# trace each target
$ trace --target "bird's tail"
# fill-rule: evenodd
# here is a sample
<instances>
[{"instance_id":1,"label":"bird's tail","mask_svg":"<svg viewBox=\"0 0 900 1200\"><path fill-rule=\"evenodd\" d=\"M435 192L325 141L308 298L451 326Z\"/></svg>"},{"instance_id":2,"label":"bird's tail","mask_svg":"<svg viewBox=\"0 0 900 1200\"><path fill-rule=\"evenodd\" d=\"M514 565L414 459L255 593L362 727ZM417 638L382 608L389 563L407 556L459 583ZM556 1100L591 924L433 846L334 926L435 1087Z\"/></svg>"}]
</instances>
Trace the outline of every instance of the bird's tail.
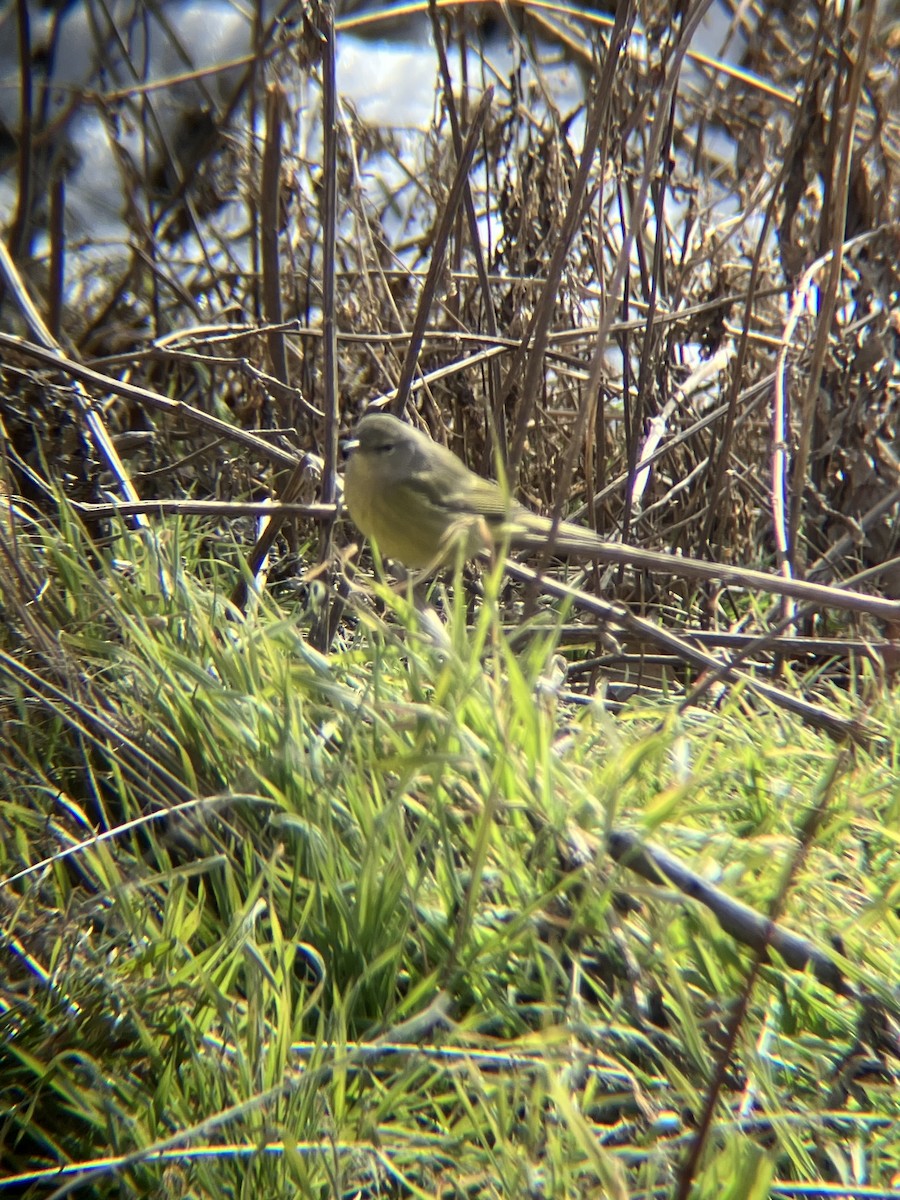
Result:
<instances>
[{"instance_id":1,"label":"bird's tail","mask_svg":"<svg viewBox=\"0 0 900 1200\"><path fill-rule=\"evenodd\" d=\"M510 548L515 549L548 550L551 555L585 555L590 557L608 544L590 529L562 520L554 526L549 518L526 512L517 515L510 528Z\"/></svg>"}]
</instances>

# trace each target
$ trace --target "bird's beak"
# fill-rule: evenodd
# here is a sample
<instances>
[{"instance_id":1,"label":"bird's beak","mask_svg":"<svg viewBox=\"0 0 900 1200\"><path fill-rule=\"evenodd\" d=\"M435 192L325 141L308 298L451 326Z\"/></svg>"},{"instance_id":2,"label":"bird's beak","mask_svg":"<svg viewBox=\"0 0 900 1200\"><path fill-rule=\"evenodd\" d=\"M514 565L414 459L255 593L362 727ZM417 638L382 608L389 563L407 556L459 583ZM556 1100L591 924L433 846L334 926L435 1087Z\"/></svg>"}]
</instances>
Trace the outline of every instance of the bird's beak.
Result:
<instances>
[{"instance_id":1,"label":"bird's beak","mask_svg":"<svg viewBox=\"0 0 900 1200\"><path fill-rule=\"evenodd\" d=\"M359 446L359 439L353 433L349 436L341 440L339 444L344 459L348 458Z\"/></svg>"}]
</instances>

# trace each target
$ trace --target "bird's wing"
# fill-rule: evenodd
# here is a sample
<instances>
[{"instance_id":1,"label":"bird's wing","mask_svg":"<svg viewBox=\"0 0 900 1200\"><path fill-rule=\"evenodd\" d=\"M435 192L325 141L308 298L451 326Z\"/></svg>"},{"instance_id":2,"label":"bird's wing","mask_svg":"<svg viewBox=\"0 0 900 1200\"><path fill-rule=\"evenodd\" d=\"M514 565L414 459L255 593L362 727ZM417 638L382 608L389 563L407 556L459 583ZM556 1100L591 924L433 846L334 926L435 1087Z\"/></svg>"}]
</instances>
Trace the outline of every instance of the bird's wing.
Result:
<instances>
[{"instance_id":1,"label":"bird's wing","mask_svg":"<svg viewBox=\"0 0 900 1200\"><path fill-rule=\"evenodd\" d=\"M449 513L464 516L482 516L490 522L499 522L520 509L515 501L509 499L497 483L483 478L470 471L452 452L441 446L432 446L430 460L416 463L412 472L416 489L436 507ZM435 451L441 457L443 470L434 471Z\"/></svg>"},{"instance_id":2,"label":"bird's wing","mask_svg":"<svg viewBox=\"0 0 900 1200\"><path fill-rule=\"evenodd\" d=\"M473 474L467 481L464 494L450 498L448 502L462 512L473 513L484 518L490 523L502 521L521 510L519 504L507 495L495 482L483 479Z\"/></svg>"}]
</instances>

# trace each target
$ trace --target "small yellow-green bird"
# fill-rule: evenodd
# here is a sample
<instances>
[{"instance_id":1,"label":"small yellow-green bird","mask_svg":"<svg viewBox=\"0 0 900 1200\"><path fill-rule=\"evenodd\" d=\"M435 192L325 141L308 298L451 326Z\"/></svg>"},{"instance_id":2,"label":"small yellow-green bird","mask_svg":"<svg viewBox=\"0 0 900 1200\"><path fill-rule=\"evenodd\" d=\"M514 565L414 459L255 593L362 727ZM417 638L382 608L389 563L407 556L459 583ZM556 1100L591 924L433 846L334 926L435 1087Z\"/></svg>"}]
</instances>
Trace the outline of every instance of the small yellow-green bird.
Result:
<instances>
[{"instance_id":1,"label":"small yellow-green bird","mask_svg":"<svg viewBox=\"0 0 900 1200\"><path fill-rule=\"evenodd\" d=\"M897 620L896 601L856 593L715 562L708 562L603 540L591 531L564 521L554 528L550 520L531 512L511 498L497 483L482 478L468 469L458 457L425 434L389 414L364 415L347 444L344 497L352 519L363 534L377 543L382 553L416 570L436 568L458 551L468 558L496 543L589 558L682 577L753 588L814 603L834 603L839 597L841 607L875 614L877 602L887 619Z\"/></svg>"},{"instance_id":2,"label":"small yellow-green bird","mask_svg":"<svg viewBox=\"0 0 900 1200\"><path fill-rule=\"evenodd\" d=\"M345 445L348 455L345 469L344 498L351 517L359 531L376 543L382 553L412 569L433 568L459 550L468 558L498 541L525 548L546 546L553 531L552 549L560 553L591 553L600 541L591 531L560 521L554 533L551 520L534 514L512 499L499 485L470 471L456 455L417 429L389 414L377 413L364 416Z\"/></svg>"}]
</instances>

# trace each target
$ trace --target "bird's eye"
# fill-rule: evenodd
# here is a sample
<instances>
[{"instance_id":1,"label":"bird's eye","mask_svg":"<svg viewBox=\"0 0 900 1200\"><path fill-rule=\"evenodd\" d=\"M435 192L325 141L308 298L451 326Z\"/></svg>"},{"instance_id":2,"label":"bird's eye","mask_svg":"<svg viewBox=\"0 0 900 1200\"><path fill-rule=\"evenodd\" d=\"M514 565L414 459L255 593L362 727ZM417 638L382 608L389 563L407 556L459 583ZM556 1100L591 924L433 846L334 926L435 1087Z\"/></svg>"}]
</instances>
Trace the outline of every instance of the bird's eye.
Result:
<instances>
[{"instance_id":1,"label":"bird's eye","mask_svg":"<svg viewBox=\"0 0 900 1200\"><path fill-rule=\"evenodd\" d=\"M380 454L391 451L394 447L394 443L389 441L378 443L373 446L374 452Z\"/></svg>"}]
</instances>

